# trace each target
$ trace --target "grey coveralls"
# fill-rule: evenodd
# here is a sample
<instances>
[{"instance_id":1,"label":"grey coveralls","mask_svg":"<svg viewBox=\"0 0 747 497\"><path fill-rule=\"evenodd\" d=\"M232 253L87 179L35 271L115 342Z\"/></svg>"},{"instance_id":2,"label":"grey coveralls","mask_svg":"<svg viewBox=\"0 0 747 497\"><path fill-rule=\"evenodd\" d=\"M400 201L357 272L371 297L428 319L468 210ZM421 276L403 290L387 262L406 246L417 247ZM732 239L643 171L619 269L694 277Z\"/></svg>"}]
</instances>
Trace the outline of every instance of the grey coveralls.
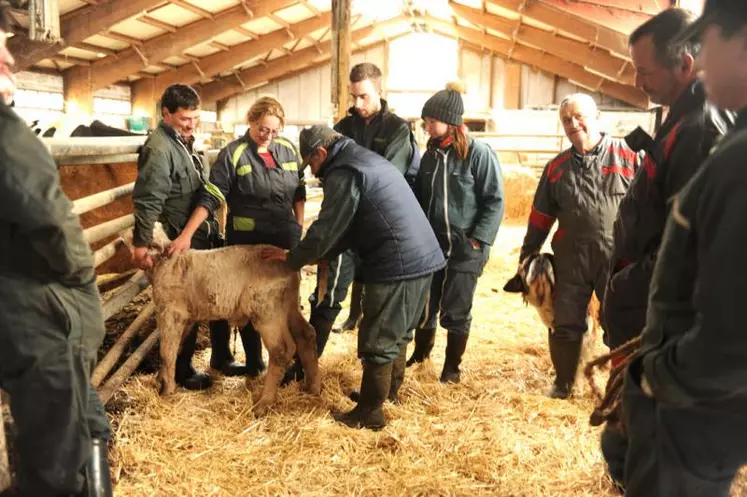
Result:
<instances>
[{"instance_id":1,"label":"grey coveralls","mask_svg":"<svg viewBox=\"0 0 747 497\"><path fill-rule=\"evenodd\" d=\"M534 197L526 235L520 253L520 260L540 250L556 220L560 223L552 241L552 247L555 258L556 285L554 303L554 337L559 340L580 341L587 328L587 309L593 292L603 302L612 242L612 229L619 205L625 195L639 164L639 156L629 148L624 141L603 134L602 141L590 152L582 156L572 148L565 151L548 163L543 172Z\"/></svg>"}]
</instances>

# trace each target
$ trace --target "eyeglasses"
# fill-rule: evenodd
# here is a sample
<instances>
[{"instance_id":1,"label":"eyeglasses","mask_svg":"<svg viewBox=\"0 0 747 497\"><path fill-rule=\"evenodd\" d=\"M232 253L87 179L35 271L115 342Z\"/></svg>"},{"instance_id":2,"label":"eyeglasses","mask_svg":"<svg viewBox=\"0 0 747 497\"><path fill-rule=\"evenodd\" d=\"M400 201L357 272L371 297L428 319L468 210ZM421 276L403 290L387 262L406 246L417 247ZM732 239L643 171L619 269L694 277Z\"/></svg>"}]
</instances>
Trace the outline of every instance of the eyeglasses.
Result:
<instances>
[{"instance_id":1,"label":"eyeglasses","mask_svg":"<svg viewBox=\"0 0 747 497\"><path fill-rule=\"evenodd\" d=\"M263 136L272 135L272 137L277 137L282 131L282 129L278 129L274 130L267 127L261 125L257 127L257 131L260 136Z\"/></svg>"}]
</instances>

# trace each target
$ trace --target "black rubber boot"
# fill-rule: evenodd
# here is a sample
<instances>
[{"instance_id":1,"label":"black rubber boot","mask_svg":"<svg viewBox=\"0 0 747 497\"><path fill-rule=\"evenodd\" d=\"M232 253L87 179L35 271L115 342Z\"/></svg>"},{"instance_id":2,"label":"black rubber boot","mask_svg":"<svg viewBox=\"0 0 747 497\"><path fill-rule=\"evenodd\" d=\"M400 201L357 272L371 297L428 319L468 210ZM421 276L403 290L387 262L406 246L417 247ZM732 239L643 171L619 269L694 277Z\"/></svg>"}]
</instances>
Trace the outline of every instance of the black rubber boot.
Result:
<instances>
[{"instance_id":1,"label":"black rubber boot","mask_svg":"<svg viewBox=\"0 0 747 497\"><path fill-rule=\"evenodd\" d=\"M398 392L404 380L406 365L406 351L407 345L405 344L400 349L400 355L392 362L392 371L390 388L388 396L388 400L394 403L399 403ZM358 402L360 398L360 392L357 390L351 392L348 396L353 401Z\"/></svg>"},{"instance_id":2,"label":"black rubber boot","mask_svg":"<svg viewBox=\"0 0 747 497\"><path fill-rule=\"evenodd\" d=\"M358 404L351 411L332 415L335 420L352 428L366 428L377 431L387 425L382 406L390 390L392 371L392 362L381 365L363 362L363 374Z\"/></svg>"},{"instance_id":3,"label":"black rubber boot","mask_svg":"<svg viewBox=\"0 0 747 497\"><path fill-rule=\"evenodd\" d=\"M195 325L185 338L180 352L176 361L176 371L175 380L177 384L189 390L203 390L209 388L212 384L212 380L209 375L203 372L195 370L192 366L191 361L196 348L198 325Z\"/></svg>"},{"instance_id":4,"label":"black rubber boot","mask_svg":"<svg viewBox=\"0 0 747 497\"><path fill-rule=\"evenodd\" d=\"M411 356L406 362L406 366L409 367L416 363L420 363L423 362L430 357L430 355L435 343L436 328L416 328L414 339L415 347Z\"/></svg>"},{"instance_id":5,"label":"black rubber boot","mask_svg":"<svg viewBox=\"0 0 747 497\"><path fill-rule=\"evenodd\" d=\"M86 481L84 490L80 497L112 497L113 495L108 457L108 449L106 440L93 439L91 457L85 467L85 475Z\"/></svg>"},{"instance_id":6,"label":"black rubber boot","mask_svg":"<svg viewBox=\"0 0 747 497\"><path fill-rule=\"evenodd\" d=\"M576 377L578 367L582 348L582 340L566 340L558 339L554 334L549 334L550 355L556 374L554 385L547 394L548 397L558 399L566 399L571 396Z\"/></svg>"},{"instance_id":7,"label":"black rubber boot","mask_svg":"<svg viewBox=\"0 0 747 497\"><path fill-rule=\"evenodd\" d=\"M343 323L341 326L332 328L332 332L339 333L346 331L352 331L358 328L362 315L362 305L363 283L361 282L354 281L352 285L350 305L349 316Z\"/></svg>"},{"instance_id":8,"label":"black rubber boot","mask_svg":"<svg viewBox=\"0 0 747 497\"><path fill-rule=\"evenodd\" d=\"M447 345L445 355L445 360L440 380L443 383L460 383L461 374L459 367L463 355L465 351L468 338L468 334L459 334L448 331L447 338Z\"/></svg>"},{"instance_id":9,"label":"black rubber boot","mask_svg":"<svg viewBox=\"0 0 747 497\"><path fill-rule=\"evenodd\" d=\"M312 311L309 322L315 330L316 336L316 342L317 358L321 357L329 337L330 331L333 325L339 310L335 309L325 309L320 311L315 308ZM281 382L282 387L294 381L300 381L304 379L305 375L303 367L297 354L296 354L292 365L287 369Z\"/></svg>"},{"instance_id":10,"label":"black rubber boot","mask_svg":"<svg viewBox=\"0 0 747 497\"><path fill-rule=\"evenodd\" d=\"M262 355L262 344L260 335L251 324L248 324L240 330L240 334L246 357L246 368L245 372L248 377L258 377L266 368Z\"/></svg>"},{"instance_id":11,"label":"black rubber boot","mask_svg":"<svg viewBox=\"0 0 747 497\"><path fill-rule=\"evenodd\" d=\"M212 321L210 325L211 351L210 367L218 371L225 376L238 376L246 374L247 368L236 361L230 351L229 343L230 341L230 327L226 321Z\"/></svg>"}]
</instances>

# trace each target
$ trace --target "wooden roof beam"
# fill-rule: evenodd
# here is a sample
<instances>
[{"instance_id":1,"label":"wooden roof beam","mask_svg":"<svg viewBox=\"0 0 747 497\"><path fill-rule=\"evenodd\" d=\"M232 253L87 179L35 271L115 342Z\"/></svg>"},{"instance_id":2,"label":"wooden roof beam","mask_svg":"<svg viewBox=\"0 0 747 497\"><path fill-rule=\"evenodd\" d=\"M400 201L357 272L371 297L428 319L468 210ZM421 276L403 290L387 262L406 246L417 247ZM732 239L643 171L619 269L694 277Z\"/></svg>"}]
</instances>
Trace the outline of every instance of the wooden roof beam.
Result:
<instances>
[{"instance_id":1,"label":"wooden roof beam","mask_svg":"<svg viewBox=\"0 0 747 497\"><path fill-rule=\"evenodd\" d=\"M553 5L542 2L521 0L487 0L490 3L536 20L560 30L576 35L587 40L594 46L606 49L623 57L627 57L629 53L627 35L574 14Z\"/></svg>"},{"instance_id":2,"label":"wooden roof beam","mask_svg":"<svg viewBox=\"0 0 747 497\"><path fill-rule=\"evenodd\" d=\"M64 42L51 44L29 40L26 36L17 35L8 40L9 49L14 55L16 62L16 70L25 70L41 60L50 57L68 46L72 46L81 42L93 35L97 34L120 22L137 15L146 9L154 7L154 3L159 5L166 2L158 0L108 0L76 10L62 18L60 25L60 34Z\"/></svg>"},{"instance_id":3,"label":"wooden roof beam","mask_svg":"<svg viewBox=\"0 0 747 497\"><path fill-rule=\"evenodd\" d=\"M181 27L174 33L167 33L142 41L138 41L140 51L151 64L156 64L170 57L180 56L191 47L207 41L229 30L237 28L248 21L248 17L243 7L238 5L216 14L212 19L202 19ZM117 58L107 57L96 61L92 66L89 74L72 68L75 74L68 75L67 84L82 86L84 91L92 92L126 78L142 69L142 59L133 46L119 52ZM254 13L259 16L269 13L274 9L283 8L293 5L298 0L254 0L252 4Z\"/></svg>"},{"instance_id":4,"label":"wooden roof beam","mask_svg":"<svg viewBox=\"0 0 747 497\"><path fill-rule=\"evenodd\" d=\"M251 67L238 73L246 87L252 87L269 80L276 79L320 60L328 60L331 56L331 41L327 41L320 44L322 51L321 56L315 47L311 47L295 52L290 55L275 59L267 63L259 72L256 67ZM212 102L228 98L245 90L232 74L231 77L218 79L203 85L199 89L203 102ZM393 24L402 24L409 31L402 18L400 17L381 22L374 26L368 26L351 32L351 41L359 42L377 32L377 30ZM362 50L381 42L377 42L359 48Z\"/></svg>"},{"instance_id":5,"label":"wooden roof beam","mask_svg":"<svg viewBox=\"0 0 747 497\"><path fill-rule=\"evenodd\" d=\"M288 42L286 34L283 30L277 30L261 36L256 40L252 40L235 45L228 50L210 55L199 60L199 66L204 74L209 77L229 71L236 66L274 49L283 50L282 45ZM184 65L174 72L160 74L155 81L155 93L157 94L168 86L175 83L196 84L205 77L197 71L193 65ZM291 26L298 36L306 36L328 25L330 21L330 13L326 14L319 18L315 17L298 23Z\"/></svg>"},{"instance_id":6,"label":"wooden roof beam","mask_svg":"<svg viewBox=\"0 0 747 497\"><path fill-rule=\"evenodd\" d=\"M102 47L83 42L80 42L72 46L78 49L113 57L117 57L118 53L117 51L106 47Z\"/></svg>"},{"instance_id":7,"label":"wooden roof beam","mask_svg":"<svg viewBox=\"0 0 747 497\"><path fill-rule=\"evenodd\" d=\"M168 0L170 3L190 12L194 13L203 18L206 19L212 20L214 16L211 12L196 6L184 0Z\"/></svg>"},{"instance_id":8,"label":"wooden roof beam","mask_svg":"<svg viewBox=\"0 0 747 497\"><path fill-rule=\"evenodd\" d=\"M161 21L150 16L146 15L142 15L136 19L144 23L164 30L173 33L177 31L177 27Z\"/></svg>"},{"instance_id":9,"label":"wooden roof beam","mask_svg":"<svg viewBox=\"0 0 747 497\"><path fill-rule=\"evenodd\" d=\"M471 43L487 48L503 57L528 65L537 67L545 71L576 82L580 85L593 90L597 88L602 92L617 99L643 109L648 108L648 98L645 93L631 86L608 80L589 72L579 65L567 61L551 54L542 52L518 43L512 48L511 41L500 38L469 28L450 24L434 18L428 18L428 24L443 34L454 37L463 39Z\"/></svg>"},{"instance_id":10,"label":"wooden roof beam","mask_svg":"<svg viewBox=\"0 0 747 497\"><path fill-rule=\"evenodd\" d=\"M547 52L588 68L603 75L609 79L619 81L629 85L634 85L635 72L625 59L614 56L604 50L592 48L586 43L581 42L530 26L495 15L482 12L478 9L451 2L451 6L454 13L473 24L497 31L511 37L515 41L522 44L536 46Z\"/></svg>"},{"instance_id":11,"label":"wooden roof beam","mask_svg":"<svg viewBox=\"0 0 747 497\"><path fill-rule=\"evenodd\" d=\"M234 32L235 31L254 40L255 40L259 39L259 35L249 30L242 26L241 26L234 28Z\"/></svg>"}]
</instances>

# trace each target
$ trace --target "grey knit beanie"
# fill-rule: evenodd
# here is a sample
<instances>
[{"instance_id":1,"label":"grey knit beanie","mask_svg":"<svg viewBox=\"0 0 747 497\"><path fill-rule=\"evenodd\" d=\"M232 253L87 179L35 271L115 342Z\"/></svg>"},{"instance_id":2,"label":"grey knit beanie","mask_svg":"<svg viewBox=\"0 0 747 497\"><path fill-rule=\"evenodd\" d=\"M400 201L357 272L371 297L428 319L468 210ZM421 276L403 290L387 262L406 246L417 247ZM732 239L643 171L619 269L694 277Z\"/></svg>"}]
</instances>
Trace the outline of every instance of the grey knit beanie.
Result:
<instances>
[{"instance_id":1,"label":"grey knit beanie","mask_svg":"<svg viewBox=\"0 0 747 497\"><path fill-rule=\"evenodd\" d=\"M427 100L422 110L421 116L423 119L428 118L432 118L450 125L459 126L463 123L464 106L462 96L465 89L463 84L459 82L451 82L446 84L446 89L437 92Z\"/></svg>"}]
</instances>

